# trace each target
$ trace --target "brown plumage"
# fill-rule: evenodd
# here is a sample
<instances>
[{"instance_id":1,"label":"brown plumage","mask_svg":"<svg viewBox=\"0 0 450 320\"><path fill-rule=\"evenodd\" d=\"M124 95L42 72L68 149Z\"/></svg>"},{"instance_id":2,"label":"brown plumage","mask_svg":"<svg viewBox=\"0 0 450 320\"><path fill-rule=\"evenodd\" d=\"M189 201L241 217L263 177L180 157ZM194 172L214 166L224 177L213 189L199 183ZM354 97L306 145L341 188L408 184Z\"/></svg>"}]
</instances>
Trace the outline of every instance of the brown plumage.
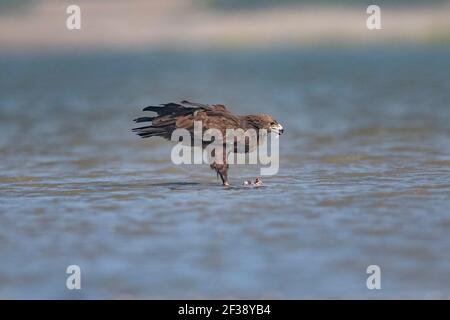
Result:
<instances>
[{"instance_id":1,"label":"brown plumage","mask_svg":"<svg viewBox=\"0 0 450 320\"><path fill-rule=\"evenodd\" d=\"M150 106L143 109L143 111L153 111L158 115L151 117L141 117L133 120L137 123L146 122L151 122L151 125L144 126L132 129L135 133L143 138L158 136L170 140L174 130L182 128L188 130L191 134L192 140L194 137L194 121L202 121L203 131L210 129L219 129L225 138L226 129L242 129L245 131L249 129L274 131L279 134L283 133L283 127L269 115L247 115L241 116L235 115L229 112L224 105L218 104L213 105L194 103L187 101L183 101L180 103L168 103L157 106ZM229 185L228 180L228 170L229 166L226 162L226 156L225 154L223 163L211 163L211 168L215 170L220 177L224 185ZM203 149L210 143L210 141L202 141ZM246 145L245 153L252 149L251 147Z\"/></svg>"}]
</instances>

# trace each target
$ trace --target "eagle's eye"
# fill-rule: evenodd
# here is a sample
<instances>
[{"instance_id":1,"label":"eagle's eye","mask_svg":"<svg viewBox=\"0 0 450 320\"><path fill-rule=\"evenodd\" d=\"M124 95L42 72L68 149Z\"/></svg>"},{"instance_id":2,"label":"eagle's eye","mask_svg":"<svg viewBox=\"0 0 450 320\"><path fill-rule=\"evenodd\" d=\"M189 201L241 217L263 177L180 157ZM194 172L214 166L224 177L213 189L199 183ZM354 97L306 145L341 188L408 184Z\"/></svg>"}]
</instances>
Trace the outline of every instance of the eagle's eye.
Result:
<instances>
[{"instance_id":1,"label":"eagle's eye","mask_svg":"<svg viewBox=\"0 0 450 320\"><path fill-rule=\"evenodd\" d=\"M276 124L275 122L271 122L270 125L272 126Z\"/></svg>"}]
</instances>

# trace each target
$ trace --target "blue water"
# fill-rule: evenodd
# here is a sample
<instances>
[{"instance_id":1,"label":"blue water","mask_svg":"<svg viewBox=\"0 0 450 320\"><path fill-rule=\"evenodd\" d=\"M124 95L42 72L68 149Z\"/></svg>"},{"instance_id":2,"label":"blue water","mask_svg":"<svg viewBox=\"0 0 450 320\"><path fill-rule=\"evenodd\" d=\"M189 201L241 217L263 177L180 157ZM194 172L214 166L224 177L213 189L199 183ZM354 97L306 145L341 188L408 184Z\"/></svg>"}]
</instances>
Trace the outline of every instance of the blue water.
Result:
<instances>
[{"instance_id":1,"label":"blue water","mask_svg":"<svg viewBox=\"0 0 450 320\"><path fill-rule=\"evenodd\" d=\"M0 56L0 298L446 298L450 295L450 50L443 48L409 48L394 49L317 50L281 50L250 52L169 52L101 53ZM241 182L259 175L257 166L230 168L231 189L222 187L208 166L175 166L170 160L171 143L158 139L140 139L131 133L132 119L141 115L142 106L184 99L208 103L223 103L236 114L269 113L283 125L286 132L280 140L280 171L276 176L264 177L264 188L240 188ZM66 290L66 267L76 263L82 270L82 290ZM366 267L375 264L382 270L382 290L366 289Z\"/></svg>"}]
</instances>

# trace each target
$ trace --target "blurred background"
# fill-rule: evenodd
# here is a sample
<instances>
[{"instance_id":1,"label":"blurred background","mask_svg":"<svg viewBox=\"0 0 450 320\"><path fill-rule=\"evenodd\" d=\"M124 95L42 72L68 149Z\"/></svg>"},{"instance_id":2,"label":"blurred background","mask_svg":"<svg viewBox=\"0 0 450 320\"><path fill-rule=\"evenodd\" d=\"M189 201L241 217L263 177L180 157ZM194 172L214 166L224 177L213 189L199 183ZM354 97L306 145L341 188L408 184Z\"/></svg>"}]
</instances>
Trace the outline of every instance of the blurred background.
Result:
<instances>
[{"instance_id":1,"label":"blurred background","mask_svg":"<svg viewBox=\"0 0 450 320\"><path fill-rule=\"evenodd\" d=\"M285 0L278 1L266 0L135 0L128 2L118 0L106 1L97 0L89 1L81 0L75 3L82 7L82 31L70 32L65 27L66 16L65 11L71 1L33 0L1 0L0 38L3 51L25 50L30 51L58 50L90 50L111 49L115 50L162 49L190 50L209 49L227 49L289 47L302 47L314 45L330 45L343 46L354 45L411 43L416 44L440 44L448 42L450 35L450 6L447 0L414 1L402 0L376 2L382 9L382 32L370 32L366 27L366 8L373 2L362 0L333 0L307 1Z\"/></svg>"},{"instance_id":2,"label":"blurred background","mask_svg":"<svg viewBox=\"0 0 450 320\"><path fill-rule=\"evenodd\" d=\"M450 1L380 1L382 30L367 30L367 7L372 1L170 0L100 1L0 0L0 298L286 298L450 298L450 289L450 111ZM175 166L170 160L171 144L160 139L140 139L132 134L133 120L144 106L185 99L205 103L223 103L236 114L269 113L286 128L280 144L280 173L264 178L264 188L242 189L241 183L260 174L257 166L232 167L229 174L233 188L222 188L208 166ZM82 270L82 290L67 291L65 269L76 263ZM379 264L382 272L382 290L366 289L366 267ZM81 7L81 30L66 29L66 7L72 3Z\"/></svg>"}]
</instances>

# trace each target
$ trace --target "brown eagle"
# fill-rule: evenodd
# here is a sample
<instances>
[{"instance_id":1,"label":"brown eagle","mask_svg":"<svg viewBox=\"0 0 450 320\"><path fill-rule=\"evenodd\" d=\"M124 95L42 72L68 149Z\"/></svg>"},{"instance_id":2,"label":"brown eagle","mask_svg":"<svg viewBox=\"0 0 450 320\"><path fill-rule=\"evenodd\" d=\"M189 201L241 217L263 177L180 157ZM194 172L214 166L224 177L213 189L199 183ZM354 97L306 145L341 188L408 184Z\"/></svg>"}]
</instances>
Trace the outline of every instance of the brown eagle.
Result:
<instances>
[{"instance_id":1,"label":"brown eagle","mask_svg":"<svg viewBox=\"0 0 450 320\"><path fill-rule=\"evenodd\" d=\"M132 131L143 138L158 136L170 140L174 130L179 129L186 129L191 133L191 137L194 137L194 121L201 121L204 130L215 129L220 131L225 138L227 129L242 129L246 131L253 128L257 132L262 129L281 135L283 132L283 127L274 119L269 115L264 114L254 115L235 115L228 111L224 105L218 104L211 105L207 104L195 103L184 100L180 103L167 103L156 106L148 106L142 110L156 112L157 116L147 117L140 117L133 120L137 123L146 122L151 122L151 125L134 128ZM228 170L229 166L226 162L226 154L223 162L219 163L213 162L210 166L217 174L221 178L223 185L229 186L228 177ZM212 142L211 141L202 141L203 149ZM251 151L252 147L246 145L245 152ZM234 152L238 152L235 148Z\"/></svg>"}]
</instances>

